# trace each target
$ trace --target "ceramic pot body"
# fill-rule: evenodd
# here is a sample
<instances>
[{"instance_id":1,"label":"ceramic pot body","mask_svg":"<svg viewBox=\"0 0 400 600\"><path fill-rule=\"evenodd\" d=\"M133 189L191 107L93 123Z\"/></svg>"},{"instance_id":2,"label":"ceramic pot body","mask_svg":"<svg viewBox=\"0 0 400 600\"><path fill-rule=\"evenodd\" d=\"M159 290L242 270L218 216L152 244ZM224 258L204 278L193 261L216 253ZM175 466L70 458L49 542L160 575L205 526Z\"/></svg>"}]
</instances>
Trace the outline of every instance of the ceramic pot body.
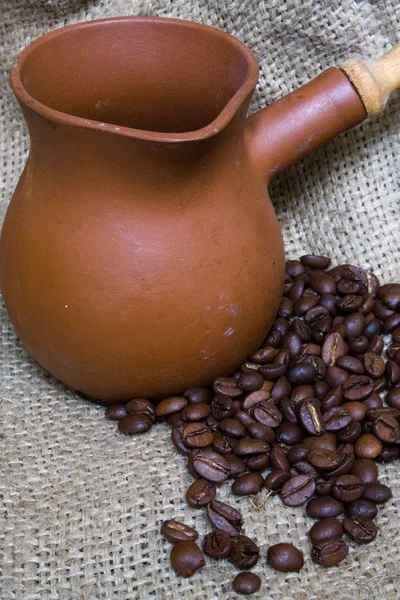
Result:
<instances>
[{"instance_id":1,"label":"ceramic pot body","mask_svg":"<svg viewBox=\"0 0 400 600\"><path fill-rule=\"evenodd\" d=\"M125 401L133 397L157 398L180 393L189 386L210 384L216 376L232 374L265 337L278 310L284 277L284 252L280 229L266 189L272 175L365 117L361 102L345 76L335 68L248 120L244 120L259 73L255 57L242 43L227 34L206 26L177 20L146 17L109 19L70 26L41 37L20 54L11 71L12 86L27 121L31 142L29 158L6 215L0 245L0 285L9 316L26 349L46 369L71 388L107 402Z\"/></svg>"},{"instance_id":2,"label":"ceramic pot body","mask_svg":"<svg viewBox=\"0 0 400 600\"><path fill-rule=\"evenodd\" d=\"M197 131L215 119L246 77L247 62L233 55L231 76L217 64L204 89L196 83L191 60L181 61L191 33L179 26L177 30L182 39L171 46L171 31L164 32L156 20L129 20L103 23L103 34L91 27L70 29L40 45L18 64L19 76L34 102L21 102L32 142L28 162L10 204L2 232L0 260L1 288L8 313L24 346L42 366L73 389L108 402L181 393L187 386L209 384L217 375L232 373L263 340L277 311L283 284L284 254L280 231L264 182L253 165L244 142L243 123L255 81L238 100L234 114L220 131L191 136L184 132ZM61 121L34 106L35 102L73 118ZM180 76L174 80L174 59ZM130 64L139 55L140 67ZM165 44L171 55L165 58Z\"/></svg>"}]
</instances>

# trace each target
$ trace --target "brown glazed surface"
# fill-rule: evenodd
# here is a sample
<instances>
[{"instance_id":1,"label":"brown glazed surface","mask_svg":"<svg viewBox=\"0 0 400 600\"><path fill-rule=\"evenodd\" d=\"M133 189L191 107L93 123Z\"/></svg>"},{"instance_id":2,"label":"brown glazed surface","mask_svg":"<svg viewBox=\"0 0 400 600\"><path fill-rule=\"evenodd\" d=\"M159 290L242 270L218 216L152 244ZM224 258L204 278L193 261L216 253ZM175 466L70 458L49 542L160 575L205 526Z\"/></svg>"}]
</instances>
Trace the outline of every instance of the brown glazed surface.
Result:
<instances>
[{"instance_id":1,"label":"brown glazed surface","mask_svg":"<svg viewBox=\"0 0 400 600\"><path fill-rule=\"evenodd\" d=\"M29 128L31 147L29 158L9 207L0 241L0 285L9 316L24 346L42 366L73 389L107 402L179 394L188 386L209 384L217 375L231 374L264 339L276 314L283 286L284 250L279 226L266 190L272 176L331 138L362 121L366 116L358 96L344 74L332 68L287 97L245 120L258 73L255 57L241 42L218 30L185 21L148 17L131 17L89 22L64 28L41 37L20 54L12 70L12 84Z\"/></svg>"}]
</instances>

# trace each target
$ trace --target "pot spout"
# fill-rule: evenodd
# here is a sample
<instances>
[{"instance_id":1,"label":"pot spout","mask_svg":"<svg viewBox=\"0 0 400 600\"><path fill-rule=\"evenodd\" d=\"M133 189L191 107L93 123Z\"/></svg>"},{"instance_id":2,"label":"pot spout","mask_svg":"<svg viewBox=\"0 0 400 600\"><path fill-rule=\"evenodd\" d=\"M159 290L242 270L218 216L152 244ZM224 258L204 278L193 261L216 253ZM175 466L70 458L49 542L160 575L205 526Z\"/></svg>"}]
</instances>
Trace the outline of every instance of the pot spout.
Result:
<instances>
[{"instance_id":1,"label":"pot spout","mask_svg":"<svg viewBox=\"0 0 400 600\"><path fill-rule=\"evenodd\" d=\"M267 181L287 167L314 151L333 137L340 134L362 122L368 116L360 97L344 72L337 68L333 67L323 72L314 79L288 95L248 118L246 122L246 139L256 168Z\"/></svg>"}]
</instances>

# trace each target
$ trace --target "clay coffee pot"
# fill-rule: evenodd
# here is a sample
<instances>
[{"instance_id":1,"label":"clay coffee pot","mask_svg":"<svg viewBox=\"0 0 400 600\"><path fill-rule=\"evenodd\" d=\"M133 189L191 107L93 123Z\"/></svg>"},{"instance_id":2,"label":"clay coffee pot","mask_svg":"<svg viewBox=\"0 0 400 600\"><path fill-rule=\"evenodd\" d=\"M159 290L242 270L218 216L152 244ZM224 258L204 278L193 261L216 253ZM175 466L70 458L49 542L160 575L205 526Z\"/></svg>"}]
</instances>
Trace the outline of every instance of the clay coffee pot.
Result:
<instances>
[{"instance_id":1,"label":"clay coffee pot","mask_svg":"<svg viewBox=\"0 0 400 600\"><path fill-rule=\"evenodd\" d=\"M284 281L284 250L280 229L266 190L272 177L330 139L382 111L388 95L400 85L400 47L371 64L353 58L340 68L330 68L304 86L247 119L246 115L259 74L255 57L243 43L223 32L201 24L166 18L130 17L87 22L52 31L32 43L19 55L12 68L11 83L27 123L31 142L30 155L5 217L0 246L0 285L8 314L25 348L43 367L71 388L110 403L137 397L157 398L181 393L188 386L209 384L216 376L231 374L262 342L276 314Z\"/></svg>"}]
</instances>

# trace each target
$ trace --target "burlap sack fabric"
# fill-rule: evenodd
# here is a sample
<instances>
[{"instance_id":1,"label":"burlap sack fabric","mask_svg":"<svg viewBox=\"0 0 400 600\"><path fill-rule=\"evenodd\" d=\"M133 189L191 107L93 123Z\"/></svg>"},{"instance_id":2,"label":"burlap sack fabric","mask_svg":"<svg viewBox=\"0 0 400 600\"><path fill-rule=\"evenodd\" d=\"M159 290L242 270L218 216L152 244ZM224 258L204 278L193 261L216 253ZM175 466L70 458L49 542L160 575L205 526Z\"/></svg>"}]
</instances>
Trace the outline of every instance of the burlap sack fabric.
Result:
<instances>
[{"instance_id":1,"label":"burlap sack fabric","mask_svg":"<svg viewBox=\"0 0 400 600\"><path fill-rule=\"evenodd\" d=\"M197 528L201 536L210 529L203 512L187 508L183 495L191 480L185 461L172 447L167 425L158 425L148 434L130 439L119 434L114 424L104 419L104 409L79 398L46 373L26 354L1 308L0 415L0 597L4 599L56 599L135 598L216 600L234 598L230 585L236 570L228 563L211 562L190 580L179 579L169 566L169 544L158 535L161 522L173 516ZM140 14L173 16L215 25L239 37L252 49L260 63L260 80L252 110L281 97L331 65L338 65L351 56L376 57L400 41L400 6L397 0L368 1L348 0L273 0L266 2L168 0L3 0L1 21L0 146L1 221L26 158L29 143L23 121L8 84L8 73L14 57L26 44L47 31L77 21L113 16ZM384 282L400 280L399 198L400 96L395 94L383 115L332 141L326 147L280 176L272 185L271 192L282 228L288 256L295 257L305 252L319 252L372 269ZM378 524L382 532L372 545L358 547L352 543L349 557L340 567L325 569L311 563L306 533L311 523L302 509L286 509L278 498L268 498L264 492L253 498L232 499L227 484L218 494L243 512L246 532L262 546L262 558L254 571L262 576L264 586L254 598L293 599L392 599L400 597L400 508L399 463L380 467L380 480L392 487L394 498L379 511ZM279 541L291 541L305 551L306 565L299 575L274 572L265 563L266 547Z\"/></svg>"}]
</instances>

